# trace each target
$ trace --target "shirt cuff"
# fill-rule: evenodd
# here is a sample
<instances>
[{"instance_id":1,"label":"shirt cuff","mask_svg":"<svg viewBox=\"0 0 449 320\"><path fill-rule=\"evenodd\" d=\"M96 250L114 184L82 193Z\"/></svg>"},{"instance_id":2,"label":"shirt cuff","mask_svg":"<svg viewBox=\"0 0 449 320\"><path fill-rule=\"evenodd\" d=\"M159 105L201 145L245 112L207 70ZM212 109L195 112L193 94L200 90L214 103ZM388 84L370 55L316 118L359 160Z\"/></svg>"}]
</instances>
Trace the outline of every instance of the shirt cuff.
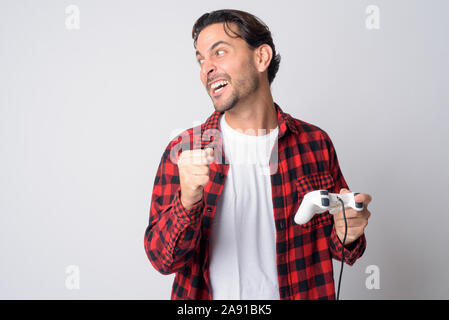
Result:
<instances>
[{"instance_id":1,"label":"shirt cuff","mask_svg":"<svg viewBox=\"0 0 449 320\"><path fill-rule=\"evenodd\" d=\"M204 207L204 203L203 199L193 205L192 208L188 209L188 210L183 207L181 200L181 189L180 189L176 192L174 201L175 205L175 212L177 215L178 219L185 221L189 223L194 222L196 222L199 217L200 217Z\"/></svg>"},{"instance_id":2,"label":"shirt cuff","mask_svg":"<svg viewBox=\"0 0 449 320\"><path fill-rule=\"evenodd\" d=\"M359 238L349 245L345 246L343 250L344 256L344 262L349 265L353 265L358 258L361 257L365 250L366 246L366 241L365 234L362 234ZM343 246L335 230L334 226L331 235L331 248L334 252L334 256L336 259L341 261L341 251Z\"/></svg>"},{"instance_id":3,"label":"shirt cuff","mask_svg":"<svg viewBox=\"0 0 449 320\"><path fill-rule=\"evenodd\" d=\"M182 235L189 226L191 226L193 230L200 230L200 222L201 214L203 210L204 206L204 201L202 200L197 203L191 208L188 211L184 208L180 199L180 189L174 194L173 205L173 229L170 233L170 240L168 243L168 250L170 254L174 254L173 253L177 247L183 248L189 245L188 241L185 243L179 243L179 240L183 238Z\"/></svg>"}]
</instances>

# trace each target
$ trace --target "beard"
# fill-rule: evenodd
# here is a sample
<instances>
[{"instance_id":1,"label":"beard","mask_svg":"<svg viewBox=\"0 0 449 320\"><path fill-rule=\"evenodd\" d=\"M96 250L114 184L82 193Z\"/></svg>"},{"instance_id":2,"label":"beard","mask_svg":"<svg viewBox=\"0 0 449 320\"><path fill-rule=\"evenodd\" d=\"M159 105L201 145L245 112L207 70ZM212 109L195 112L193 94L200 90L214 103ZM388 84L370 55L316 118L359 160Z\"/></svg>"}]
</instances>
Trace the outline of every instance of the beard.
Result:
<instances>
[{"instance_id":1,"label":"beard","mask_svg":"<svg viewBox=\"0 0 449 320\"><path fill-rule=\"evenodd\" d=\"M220 112L224 112L230 110L235 107L235 106L240 100L239 93L238 95L238 90L234 89L233 89L230 95L226 100L222 102L218 102L213 100L214 107L216 111Z\"/></svg>"},{"instance_id":2,"label":"beard","mask_svg":"<svg viewBox=\"0 0 449 320\"><path fill-rule=\"evenodd\" d=\"M219 97L218 101L211 97L212 99L215 110L219 112L224 112L230 110L236 106L240 102L258 90L259 86L259 80L257 71L254 65L250 64L251 67L249 71L247 76L237 80L230 87L232 90L228 98Z\"/></svg>"}]
</instances>

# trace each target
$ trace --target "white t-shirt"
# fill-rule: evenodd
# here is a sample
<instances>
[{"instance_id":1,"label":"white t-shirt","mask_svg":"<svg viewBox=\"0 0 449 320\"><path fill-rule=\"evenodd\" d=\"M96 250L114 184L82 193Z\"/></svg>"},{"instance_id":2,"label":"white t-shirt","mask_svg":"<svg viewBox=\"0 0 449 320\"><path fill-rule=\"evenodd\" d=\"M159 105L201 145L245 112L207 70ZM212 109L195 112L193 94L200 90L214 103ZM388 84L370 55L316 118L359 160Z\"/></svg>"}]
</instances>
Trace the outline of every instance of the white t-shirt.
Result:
<instances>
[{"instance_id":1,"label":"white t-shirt","mask_svg":"<svg viewBox=\"0 0 449 320\"><path fill-rule=\"evenodd\" d=\"M271 151L278 135L278 128L264 135L254 136L235 130L228 125L223 114L220 119L223 141L224 153L230 165L222 193L218 201L210 235L210 275L213 299L265 299L270 300L279 299L279 291L276 260L276 235L269 168L269 162Z\"/></svg>"}]
</instances>

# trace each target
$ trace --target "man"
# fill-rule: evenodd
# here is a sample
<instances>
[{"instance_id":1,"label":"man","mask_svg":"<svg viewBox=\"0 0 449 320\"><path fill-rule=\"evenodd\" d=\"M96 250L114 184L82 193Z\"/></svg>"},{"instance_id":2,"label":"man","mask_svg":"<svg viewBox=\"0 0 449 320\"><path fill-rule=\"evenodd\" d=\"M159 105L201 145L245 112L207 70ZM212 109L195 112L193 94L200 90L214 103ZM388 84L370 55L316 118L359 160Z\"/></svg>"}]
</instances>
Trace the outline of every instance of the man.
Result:
<instances>
[{"instance_id":1,"label":"man","mask_svg":"<svg viewBox=\"0 0 449 320\"><path fill-rule=\"evenodd\" d=\"M169 143L162 157L154 183L149 222L145 235L145 250L152 265L163 274L176 273L171 299L335 299L335 289L333 278L332 258L340 259L344 248L344 262L351 265L363 254L366 244L364 233L370 213L366 207L372 198L367 194L358 194L355 201L365 203L361 212L346 208L347 236L343 247L345 228L342 212L332 215L327 212L313 217L311 221L303 225L294 224L293 218L305 194L313 190L324 189L337 193L350 192L339 166L335 149L328 135L318 127L292 117L286 113L273 101L270 86L279 67L280 59L267 26L251 14L236 10L220 10L205 14L196 21L192 31L201 80L212 100L215 111L201 126L187 130Z\"/></svg>"}]
</instances>

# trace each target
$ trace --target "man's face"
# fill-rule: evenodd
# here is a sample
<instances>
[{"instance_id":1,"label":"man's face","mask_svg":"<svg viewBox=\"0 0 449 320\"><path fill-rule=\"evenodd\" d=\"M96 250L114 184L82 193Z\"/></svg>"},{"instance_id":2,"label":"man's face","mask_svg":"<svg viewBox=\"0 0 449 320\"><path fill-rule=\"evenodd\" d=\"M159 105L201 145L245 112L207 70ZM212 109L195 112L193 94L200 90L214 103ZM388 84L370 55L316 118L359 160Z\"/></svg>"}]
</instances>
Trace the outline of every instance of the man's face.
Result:
<instances>
[{"instance_id":1,"label":"man's face","mask_svg":"<svg viewBox=\"0 0 449 320\"><path fill-rule=\"evenodd\" d=\"M234 107L237 103L244 100L257 90L259 86L259 75L257 70L254 65L253 56L253 50L251 50L243 39L239 38L232 38L225 33L223 23L216 23L208 26L201 31L198 37L196 45L196 56L201 68L200 76L201 80L213 102L215 109L220 112L229 110ZM233 31L238 32L237 27L233 24L229 24ZM234 34L228 30L227 30L232 36ZM215 86L221 82L218 87Z\"/></svg>"}]
</instances>

